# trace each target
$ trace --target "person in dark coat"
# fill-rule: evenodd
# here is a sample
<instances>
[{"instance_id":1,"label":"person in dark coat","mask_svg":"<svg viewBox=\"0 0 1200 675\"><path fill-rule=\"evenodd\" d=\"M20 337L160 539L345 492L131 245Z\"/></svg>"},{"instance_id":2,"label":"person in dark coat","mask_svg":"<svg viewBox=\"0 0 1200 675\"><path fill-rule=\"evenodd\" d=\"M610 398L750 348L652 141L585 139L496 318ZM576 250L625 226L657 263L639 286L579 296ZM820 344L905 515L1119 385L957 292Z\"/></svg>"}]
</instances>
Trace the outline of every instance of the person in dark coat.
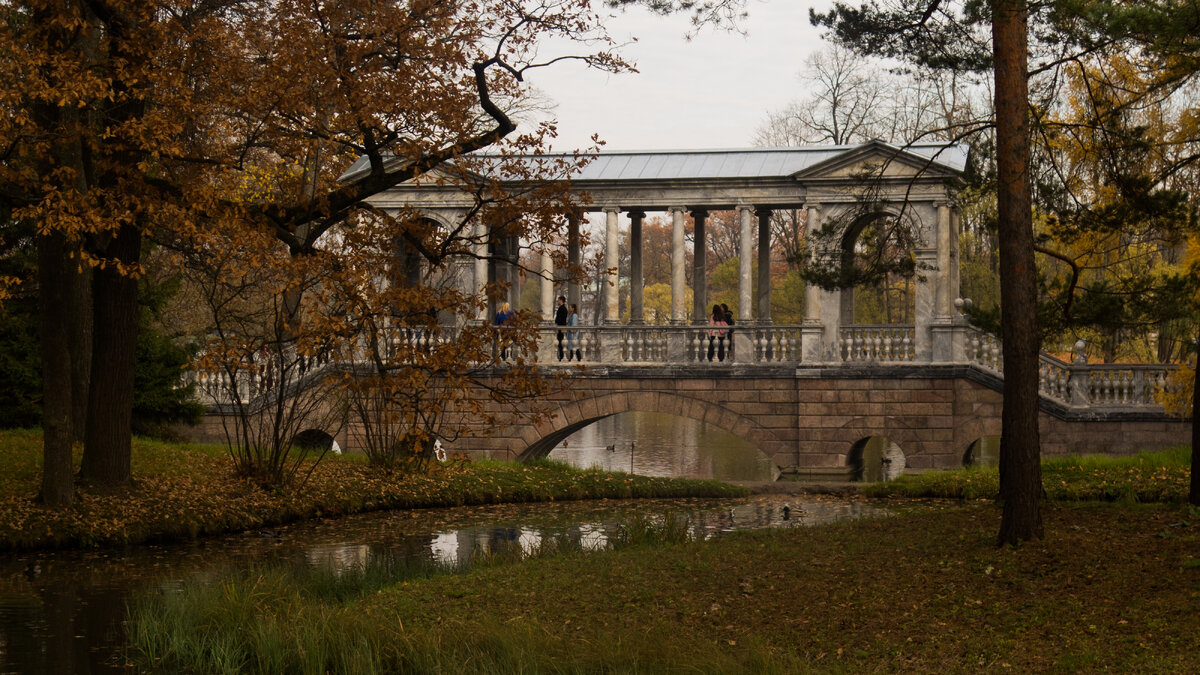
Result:
<instances>
[{"instance_id":1,"label":"person in dark coat","mask_svg":"<svg viewBox=\"0 0 1200 675\"><path fill-rule=\"evenodd\" d=\"M554 318L554 322L556 326L566 326L569 314L565 296L558 296L557 301L557 305ZM562 330L557 330L557 356L559 361L564 360L564 342L565 332Z\"/></svg>"},{"instance_id":2,"label":"person in dark coat","mask_svg":"<svg viewBox=\"0 0 1200 675\"><path fill-rule=\"evenodd\" d=\"M725 314L719 305L714 305L712 309L712 313L709 317L708 323L711 328L708 332L709 345L707 356L710 362L716 356L718 360L723 361L725 356L725 343L726 331L724 327L728 325L725 320Z\"/></svg>"},{"instance_id":3,"label":"person in dark coat","mask_svg":"<svg viewBox=\"0 0 1200 675\"><path fill-rule=\"evenodd\" d=\"M725 303L721 303L720 307L724 315L726 324L732 327L735 323L733 313ZM729 348L728 351L731 360L733 355L733 330L731 329L727 331L728 344Z\"/></svg>"}]
</instances>

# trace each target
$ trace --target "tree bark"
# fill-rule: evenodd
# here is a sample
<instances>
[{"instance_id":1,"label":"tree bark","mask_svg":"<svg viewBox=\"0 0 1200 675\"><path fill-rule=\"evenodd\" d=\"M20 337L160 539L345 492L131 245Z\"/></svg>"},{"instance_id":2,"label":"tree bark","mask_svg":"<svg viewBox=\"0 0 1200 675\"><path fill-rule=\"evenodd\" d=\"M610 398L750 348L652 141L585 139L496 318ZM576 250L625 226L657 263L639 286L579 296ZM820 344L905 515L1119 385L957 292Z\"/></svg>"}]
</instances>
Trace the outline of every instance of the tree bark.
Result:
<instances>
[{"instance_id":1,"label":"tree bark","mask_svg":"<svg viewBox=\"0 0 1200 675\"><path fill-rule=\"evenodd\" d=\"M85 437L92 352L92 320L93 316L91 271L86 269L81 272L76 269L70 269L70 290L73 313L69 338L71 357L72 421L72 441L81 443L85 442Z\"/></svg>"},{"instance_id":2,"label":"tree bark","mask_svg":"<svg viewBox=\"0 0 1200 675\"><path fill-rule=\"evenodd\" d=\"M1200 417L1200 389L1196 389L1200 384L1200 340L1197 340L1197 359L1193 384L1193 400L1192 417L1190 485L1188 502L1192 505L1200 507L1200 429L1197 425L1197 421Z\"/></svg>"},{"instance_id":3,"label":"tree bark","mask_svg":"<svg viewBox=\"0 0 1200 675\"><path fill-rule=\"evenodd\" d=\"M73 502L74 491L72 455L72 398L71 375L72 364L69 339L72 313L70 287L71 263L67 256L67 243L64 233L53 230L37 237L39 294L41 305L40 311L41 353L43 384L43 470L40 500L48 506L67 506Z\"/></svg>"},{"instance_id":4,"label":"tree bark","mask_svg":"<svg viewBox=\"0 0 1200 675\"><path fill-rule=\"evenodd\" d=\"M1000 546L1044 537L1040 506L1042 491L1038 421L1038 363L1040 335L1038 331L1031 201L1027 64L1027 8L1025 0L996 0L993 11L993 47L995 62L995 89L998 186L998 225L1004 382L1000 458L1000 497L1003 502L1003 516L997 542Z\"/></svg>"},{"instance_id":5,"label":"tree bark","mask_svg":"<svg viewBox=\"0 0 1200 675\"><path fill-rule=\"evenodd\" d=\"M111 263L95 272L93 284L94 294L94 324L92 364L85 446L81 469L81 477L100 489L115 489L130 482L131 420L133 400L137 326L137 279ZM134 224L123 225L106 248L105 257L133 267L140 260L141 232Z\"/></svg>"}]
</instances>

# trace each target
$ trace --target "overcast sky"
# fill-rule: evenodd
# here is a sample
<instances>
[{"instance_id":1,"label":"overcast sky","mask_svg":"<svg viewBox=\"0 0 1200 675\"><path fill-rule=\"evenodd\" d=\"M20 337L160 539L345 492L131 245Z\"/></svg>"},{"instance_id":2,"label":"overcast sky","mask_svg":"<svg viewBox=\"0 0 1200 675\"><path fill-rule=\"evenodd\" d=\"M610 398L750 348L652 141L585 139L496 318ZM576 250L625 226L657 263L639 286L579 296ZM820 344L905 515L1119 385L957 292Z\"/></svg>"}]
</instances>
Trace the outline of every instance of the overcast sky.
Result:
<instances>
[{"instance_id":1,"label":"overcast sky","mask_svg":"<svg viewBox=\"0 0 1200 675\"><path fill-rule=\"evenodd\" d=\"M749 16L742 24L745 35L705 28L689 42L684 37L691 27L686 16L660 17L638 8L617 15L606 24L617 41L639 40L621 50L626 58L635 62L639 73L614 75L592 71L571 62L531 74L529 80L556 104L559 136L553 148L561 150L588 146L591 135L598 132L609 150L731 148L751 147L755 130L770 112L803 95L797 78L806 56L822 47L820 32L808 23L809 7L826 8L828 0L749 0Z\"/></svg>"}]
</instances>

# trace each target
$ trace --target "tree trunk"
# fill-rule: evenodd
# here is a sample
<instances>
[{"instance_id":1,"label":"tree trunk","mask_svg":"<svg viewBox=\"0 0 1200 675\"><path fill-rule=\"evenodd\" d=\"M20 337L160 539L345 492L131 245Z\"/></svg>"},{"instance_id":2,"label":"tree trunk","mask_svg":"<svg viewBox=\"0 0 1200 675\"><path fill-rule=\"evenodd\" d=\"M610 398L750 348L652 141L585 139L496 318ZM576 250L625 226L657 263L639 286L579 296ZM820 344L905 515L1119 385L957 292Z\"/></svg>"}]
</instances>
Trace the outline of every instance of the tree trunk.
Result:
<instances>
[{"instance_id":1,"label":"tree trunk","mask_svg":"<svg viewBox=\"0 0 1200 675\"><path fill-rule=\"evenodd\" d=\"M92 351L92 320L93 316L91 271L86 269L80 272L76 269L71 269L70 289L73 311L69 341L71 356L72 404L72 438L74 442L84 443L85 438Z\"/></svg>"},{"instance_id":2,"label":"tree trunk","mask_svg":"<svg viewBox=\"0 0 1200 675\"><path fill-rule=\"evenodd\" d=\"M73 266L67 256L66 236L60 232L53 231L37 237L39 294L41 304L40 313L41 353L43 384L43 471L40 500L48 506L65 506L72 503L74 497L71 414L72 410L71 358L69 337L72 311L69 289Z\"/></svg>"},{"instance_id":3,"label":"tree trunk","mask_svg":"<svg viewBox=\"0 0 1200 675\"><path fill-rule=\"evenodd\" d=\"M1038 419L1038 361L1039 349L1031 204L1027 66L1027 9L1025 0L996 0L993 12L993 46L995 61L995 87L1000 269L1004 383L1000 457L1000 497L1003 501L1003 515L997 543L1002 545L1043 538L1040 502L1042 492Z\"/></svg>"},{"instance_id":4,"label":"tree trunk","mask_svg":"<svg viewBox=\"0 0 1200 675\"><path fill-rule=\"evenodd\" d=\"M1192 435L1191 466L1190 477L1189 504L1200 507L1200 429L1197 425L1197 421L1200 417L1200 389L1196 389L1200 384L1200 340L1197 340L1197 360L1193 384Z\"/></svg>"},{"instance_id":5,"label":"tree trunk","mask_svg":"<svg viewBox=\"0 0 1200 675\"><path fill-rule=\"evenodd\" d=\"M137 324L137 279L127 274L121 274L116 265L108 264L94 274L94 325L92 365L85 447L81 470L81 477L102 490L125 486L130 481L131 419L133 401ZM105 250L107 259L120 261L124 266L134 266L140 259L141 236L136 225L124 224Z\"/></svg>"}]
</instances>

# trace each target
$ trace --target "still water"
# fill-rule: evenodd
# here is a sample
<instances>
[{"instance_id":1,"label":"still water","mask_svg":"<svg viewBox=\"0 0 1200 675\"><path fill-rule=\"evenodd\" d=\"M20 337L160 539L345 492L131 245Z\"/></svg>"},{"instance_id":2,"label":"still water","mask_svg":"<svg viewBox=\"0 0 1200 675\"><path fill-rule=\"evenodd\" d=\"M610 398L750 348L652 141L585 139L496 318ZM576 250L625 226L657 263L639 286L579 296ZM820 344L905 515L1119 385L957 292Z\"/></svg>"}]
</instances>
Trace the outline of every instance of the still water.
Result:
<instances>
[{"instance_id":1,"label":"still water","mask_svg":"<svg viewBox=\"0 0 1200 675\"><path fill-rule=\"evenodd\" d=\"M545 537L576 539L584 548L602 548L622 522L635 518L686 517L693 538L711 538L733 530L805 526L881 513L882 509L857 502L778 495L766 495L734 500L657 500L573 502L388 512L313 522L179 545L138 547L129 550L81 551L9 555L0 558L0 673L125 673L125 600L140 591L168 588L187 580L218 580L224 573L268 563L346 571L374 562L418 560L464 563L498 551L531 550Z\"/></svg>"},{"instance_id":2,"label":"still water","mask_svg":"<svg viewBox=\"0 0 1200 675\"><path fill-rule=\"evenodd\" d=\"M613 471L624 471L641 475L710 478L727 481L774 481L778 476L778 468L754 445L717 427L690 419L662 413L631 412L614 415L599 421L577 432L553 449L548 457L582 468L598 467Z\"/></svg>"}]
</instances>

